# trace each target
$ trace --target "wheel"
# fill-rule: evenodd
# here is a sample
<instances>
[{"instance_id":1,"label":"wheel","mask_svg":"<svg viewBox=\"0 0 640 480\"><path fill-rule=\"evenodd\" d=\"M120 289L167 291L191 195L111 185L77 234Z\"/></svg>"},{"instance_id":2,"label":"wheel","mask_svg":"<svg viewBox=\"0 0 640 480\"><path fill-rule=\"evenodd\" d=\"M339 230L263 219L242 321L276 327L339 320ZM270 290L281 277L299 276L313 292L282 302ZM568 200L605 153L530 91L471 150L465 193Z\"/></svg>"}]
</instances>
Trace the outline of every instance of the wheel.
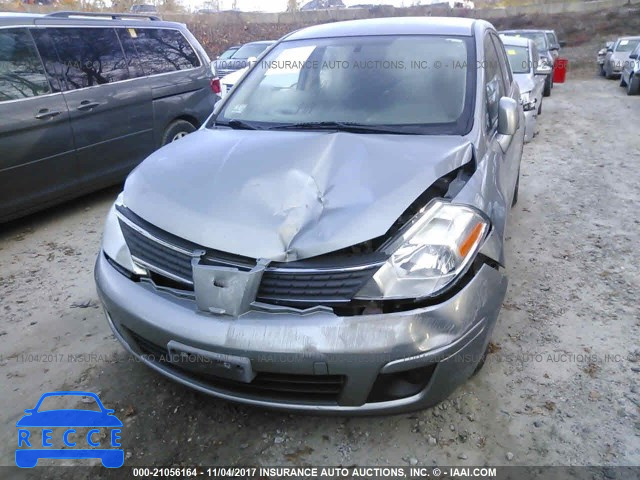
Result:
<instances>
[{"instance_id":1,"label":"wheel","mask_svg":"<svg viewBox=\"0 0 640 480\"><path fill-rule=\"evenodd\" d=\"M620 77L620 87L625 87L627 86L627 82L625 82L623 73Z\"/></svg>"},{"instance_id":2,"label":"wheel","mask_svg":"<svg viewBox=\"0 0 640 480\"><path fill-rule=\"evenodd\" d=\"M537 115L540 116L542 113L542 98L538 107Z\"/></svg>"},{"instance_id":3,"label":"wheel","mask_svg":"<svg viewBox=\"0 0 640 480\"><path fill-rule=\"evenodd\" d=\"M607 68L605 65L604 69L605 73L605 77L608 79L612 79L614 78L612 74Z\"/></svg>"},{"instance_id":4,"label":"wheel","mask_svg":"<svg viewBox=\"0 0 640 480\"><path fill-rule=\"evenodd\" d=\"M553 72L556 70L552 69L552 75L550 77L550 87L552 90L554 86L553 77Z\"/></svg>"},{"instance_id":5,"label":"wheel","mask_svg":"<svg viewBox=\"0 0 640 480\"><path fill-rule=\"evenodd\" d=\"M196 130L195 126L189 122L185 120L176 120L169 125L166 130L162 138L162 146L172 142L180 139Z\"/></svg>"},{"instance_id":6,"label":"wheel","mask_svg":"<svg viewBox=\"0 0 640 480\"><path fill-rule=\"evenodd\" d=\"M478 374L485 364L489 350L489 346L488 344L482 355L479 362L471 375L471 377L472 377Z\"/></svg>"},{"instance_id":7,"label":"wheel","mask_svg":"<svg viewBox=\"0 0 640 480\"><path fill-rule=\"evenodd\" d=\"M630 77L630 80L627 85L627 94L630 95L636 95L640 93L640 77L637 75Z\"/></svg>"},{"instance_id":8,"label":"wheel","mask_svg":"<svg viewBox=\"0 0 640 480\"><path fill-rule=\"evenodd\" d=\"M513 198L512 203L512 207L516 205L518 200L519 184L520 172L520 168L519 166L516 183L514 190Z\"/></svg>"},{"instance_id":9,"label":"wheel","mask_svg":"<svg viewBox=\"0 0 640 480\"><path fill-rule=\"evenodd\" d=\"M545 97L549 97L551 94L551 77L549 74L545 80L543 95Z\"/></svg>"},{"instance_id":10,"label":"wheel","mask_svg":"<svg viewBox=\"0 0 640 480\"><path fill-rule=\"evenodd\" d=\"M599 67L599 75L601 76L605 76L606 74L603 64L600 64Z\"/></svg>"}]
</instances>

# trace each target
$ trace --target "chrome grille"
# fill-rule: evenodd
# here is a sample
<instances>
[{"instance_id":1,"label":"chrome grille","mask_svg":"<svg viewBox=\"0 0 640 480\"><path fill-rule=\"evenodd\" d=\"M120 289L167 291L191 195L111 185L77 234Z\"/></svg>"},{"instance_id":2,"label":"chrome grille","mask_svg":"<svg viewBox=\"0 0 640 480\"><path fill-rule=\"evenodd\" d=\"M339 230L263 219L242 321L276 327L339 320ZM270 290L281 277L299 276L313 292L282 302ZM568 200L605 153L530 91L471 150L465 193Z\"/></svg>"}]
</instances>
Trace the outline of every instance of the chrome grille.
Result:
<instances>
[{"instance_id":1,"label":"chrome grille","mask_svg":"<svg viewBox=\"0 0 640 480\"><path fill-rule=\"evenodd\" d=\"M316 262L306 261L286 263L272 263L264 272L256 299L261 302L304 307L308 306L342 304L349 302L371 276L377 271L384 259L378 259L365 265L355 263L358 259L351 258L350 265L334 266ZM211 250L181 239L150 224L123 207L119 207L118 211L123 234L132 255L138 263L159 275L180 283L185 290L193 290L193 278L191 262L193 258L200 258L202 263L216 265L233 266L242 269L251 269L256 263L254 259Z\"/></svg>"}]
</instances>

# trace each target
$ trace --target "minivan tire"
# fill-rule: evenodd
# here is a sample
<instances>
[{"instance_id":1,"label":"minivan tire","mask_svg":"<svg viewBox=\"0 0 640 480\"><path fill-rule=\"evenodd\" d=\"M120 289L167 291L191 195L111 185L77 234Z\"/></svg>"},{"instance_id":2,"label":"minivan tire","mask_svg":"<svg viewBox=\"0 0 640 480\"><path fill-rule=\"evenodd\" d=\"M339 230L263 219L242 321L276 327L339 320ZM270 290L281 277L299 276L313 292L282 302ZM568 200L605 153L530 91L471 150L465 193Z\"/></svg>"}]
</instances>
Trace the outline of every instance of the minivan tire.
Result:
<instances>
[{"instance_id":1,"label":"minivan tire","mask_svg":"<svg viewBox=\"0 0 640 480\"><path fill-rule=\"evenodd\" d=\"M162 146L166 145L195 131L196 127L188 121L184 120L176 120L169 125L166 130L162 138Z\"/></svg>"}]
</instances>

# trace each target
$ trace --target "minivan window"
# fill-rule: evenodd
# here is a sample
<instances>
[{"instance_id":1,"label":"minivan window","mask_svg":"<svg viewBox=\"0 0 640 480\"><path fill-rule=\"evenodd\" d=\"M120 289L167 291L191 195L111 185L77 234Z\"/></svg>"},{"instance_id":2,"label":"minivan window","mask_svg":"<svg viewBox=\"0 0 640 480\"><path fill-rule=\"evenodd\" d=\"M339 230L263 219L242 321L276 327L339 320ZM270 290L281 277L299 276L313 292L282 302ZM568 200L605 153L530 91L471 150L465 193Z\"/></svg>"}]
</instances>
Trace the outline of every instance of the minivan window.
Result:
<instances>
[{"instance_id":1,"label":"minivan window","mask_svg":"<svg viewBox=\"0 0 640 480\"><path fill-rule=\"evenodd\" d=\"M36 96L50 93L51 89L47 80L44 69L28 30L20 28L21 29L0 29L0 102Z\"/></svg>"},{"instance_id":2,"label":"minivan window","mask_svg":"<svg viewBox=\"0 0 640 480\"><path fill-rule=\"evenodd\" d=\"M527 47L507 45L505 45L506 52L513 72L515 74L529 73L530 71L531 65L529 65L529 51Z\"/></svg>"},{"instance_id":3,"label":"minivan window","mask_svg":"<svg viewBox=\"0 0 640 480\"><path fill-rule=\"evenodd\" d=\"M146 75L158 74L194 68L200 66L200 61L197 55L185 37L179 31L171 29L143 28L127 28L122 33L124 39L128 36L132 40L140 60L141 66Z\"/></svg>"},{"instance_id":4,"label":"minivan window","mask_svg":"<svg viewBox=\"0 0 640 480\"><path fill-rule=\"evenodd\" d=\"M282 42L272 49L248 74L235 90L214 120L221 125L233 119L266 127L280 127L303 123L340 122L364 125L393 127L406 133L464 134L470 127L476 69L466 67L475 64L475 52L471 37L391 35L383 36L343 37Z\"/></svg>"},{"instance_id":5,"label":"minivan window","mask_svg":"<svg viewBox=\"0 0 640 480\"><path fill-rule=\"evenodd\" d=\"M48 28L49 34L56 48L69 90L82 88L124 80L129 78L129 73L122 49L114 29L110 28Z\"/></svg>"}]
</instances>

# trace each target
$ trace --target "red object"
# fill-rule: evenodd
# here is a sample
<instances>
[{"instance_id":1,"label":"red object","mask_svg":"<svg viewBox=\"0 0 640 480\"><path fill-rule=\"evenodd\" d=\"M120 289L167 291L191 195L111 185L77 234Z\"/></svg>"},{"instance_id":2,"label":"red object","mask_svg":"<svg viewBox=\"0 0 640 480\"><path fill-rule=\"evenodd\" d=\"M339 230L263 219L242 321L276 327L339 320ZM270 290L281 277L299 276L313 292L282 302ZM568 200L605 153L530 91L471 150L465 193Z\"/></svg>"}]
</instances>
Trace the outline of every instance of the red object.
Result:
<instances>
[{"instance_id":1,"label":"red object","mask_svg":"<svg viewBox=\"0 0 640 480\"><path fill-rule=\"evenodd\" d=\"M210 85L212 92L216 94L220 94L221 92L221 85L220 80L219 78L215 78L211 80Z\"/></svg>"},{"instance_id":2,"label":"red object","mask_svg":"<svg viewBox=\"0 0 640 480\"><path fill-rule=\"evenodd\" d=\"M554 65L553 78L553 83L564 83L566 79L566 74L568 67L568 59L557 58Z\"/></svg>"}]
</instances>

